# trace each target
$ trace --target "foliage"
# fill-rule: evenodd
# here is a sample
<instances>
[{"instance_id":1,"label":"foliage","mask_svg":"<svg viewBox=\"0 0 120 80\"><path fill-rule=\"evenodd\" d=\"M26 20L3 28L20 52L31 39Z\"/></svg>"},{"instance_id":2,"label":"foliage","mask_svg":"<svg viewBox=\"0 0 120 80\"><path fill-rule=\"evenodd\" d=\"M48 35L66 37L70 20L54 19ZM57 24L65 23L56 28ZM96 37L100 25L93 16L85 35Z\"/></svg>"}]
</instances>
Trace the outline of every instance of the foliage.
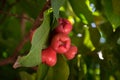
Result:
<instances>
[{"instance_id":1,"label":"foliage","mask_svg":"<svg viewBox=\"0 0 120 80\"><path fill-rule=\"evenodd\" d=\"M120 53L120 9L119 4L120 6L120 1L118 0L52 0L50 1L51 5L51 8L47 9L48 10L43 11L43 20L42 24L40 24L36 30L34 35L33 36L32 42L28 41L25 44L22 48L17 54L21 56L15 61L10 62L11 64L1 65L1 61L0 64L0 80L119 80L120 78L120 67L119 69L120 56L119 51ZM44 5L47 1L43 0L1 0L0 5L0 61L5 60L11 56L19 43L30 30L31 30L34 23L32 22L39 16L39 12L43 9ZM41 63L41 50L45 48L50 45L50 40L53 33L53 29L54 29L57 23L57 20L59 17L66 18L70 20L73 26L73 30L72 31L69 35L72 41L72 44L77 46L78 48L78 52L76 56L73 60L68 60L63 56L58 54L57 57L57 63L54 67L50 67L46 65ZM20 68L14 69L13 67L13 62L17 63L14 66Z\"/></svg>"},{"instance_id":2,"label":"foliage","mask_svg":"<svg viewBox=\"0 0 120 80\"><path fill-rule=\"evenodd\" d=\"M50 28L50 24L49 11L46 11L44 15L44 20L40 27L37 29L36 30L33 36L33 38L31 42L32 46L31 44L31 48L28 54L29 55L27 55L23 57L18 58L18 63L20 66L29 67L35 66L41 63L41 51L43 47L43 44L44 46L47 39L49 32ZM32 60L33 59L35 60Z\"/></svg>"}]
</instances>

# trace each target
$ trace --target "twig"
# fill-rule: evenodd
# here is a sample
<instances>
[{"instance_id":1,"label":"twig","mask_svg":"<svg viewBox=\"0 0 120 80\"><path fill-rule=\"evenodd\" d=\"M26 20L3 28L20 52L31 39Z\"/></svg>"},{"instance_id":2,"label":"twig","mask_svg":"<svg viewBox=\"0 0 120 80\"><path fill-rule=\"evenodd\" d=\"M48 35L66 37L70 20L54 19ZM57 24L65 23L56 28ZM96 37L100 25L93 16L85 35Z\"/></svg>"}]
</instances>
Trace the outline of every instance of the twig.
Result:
<instances>
[{"instance_id":1,"label":"twig","mask_svg":"<svg viewBox=\"0 0 120 80\"><path fill-rule=\"evenodd\" d=\"M24 17L28 17L27 16L24 12L22 15L23 16L20 20L21 28L21 34L23 38L25 34L26 24L26 19L22 18Z\"/></svg>"},{"instance_id":2,"label":"twig","mask_svg":"<svg viewBox=\"0 0 120 80\"><path fill-rule=\"evenodd\" d=\"M18 3L19 3L20 0L16 0L11 4L6 6L10 6L7 8L7 12L5 12L7 15L10 11L11 11L12 7L16 5ZM4 14L4 10L3 12L3 10L7 3L7 0L3 0L1 1L2 5L0 9ZM7 17L6 15L3 15L0 20L0 24L4 22Z\"/></svg>"},{"instance_id":3,"label":"twig","mask_svg":"<svg viewBox=\"0 0 120 80\"><path fill-rule=\"evenodd\" d=\"M2 66L8 64L14 63L18 55L18 54L23 47L24 45L29 39L30 34L32 30L34 30L39 27L40 24L41 26L43 19L43 15L44 11L48 9L49 7L50 9L50 0L47 0L47 1L43 7L40 13L36 19L34 23L32 28L28 33L23 39L22 41L21 39L21 41L17 47L16 48L14 52L13 51L13 55L5 59L0 61L0 66Z\"/></svg>"},{"instance_id":4,"label":"twig","mask_svg":"<svg viewBox=\"0 0 120 80\"><path fill-rule=\"evenodd\" d=\"M33 30L35 30L38 26L39 28L39 24L40 26L43 20L43 17L44 11L48 9L49 7L50 9L50 1L52 0L47 0L47 1L40 13L35 22L33 25L32 31Z\"/></svg>"},{"instance_id":5,"label":"twig","mask_svg":"<svg viewBox=\"0 0 120 80\"><path fill-rule=\"evenodd\" d=\"M33 19L25 16L21 16L19 15L6 12L0 10L0 14L6 14L8 16L13 16L17 18L23 18L33 23L35 21Z\"/></svg>"}]
</instances>

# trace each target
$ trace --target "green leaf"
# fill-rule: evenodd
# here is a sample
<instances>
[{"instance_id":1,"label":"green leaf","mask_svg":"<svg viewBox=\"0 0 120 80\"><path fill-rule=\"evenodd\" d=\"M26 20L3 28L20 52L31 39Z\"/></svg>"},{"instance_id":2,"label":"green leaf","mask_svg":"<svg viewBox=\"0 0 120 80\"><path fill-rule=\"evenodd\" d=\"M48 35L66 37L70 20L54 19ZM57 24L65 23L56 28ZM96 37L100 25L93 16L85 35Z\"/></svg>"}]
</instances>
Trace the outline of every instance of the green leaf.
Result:
<instances>
[{"instance_id":1,"label":"green leaf","mask_svg":"<svg viewBox=\"0 0 120 80\"><path fill-rule=\"evenodd\" d=\"M90 37L90 38L92 42L95 47L99 47L100 39L101 35L100 37L100 33L98 29L97 28L93 28L89 27Z\"/></svg>"},{"instance_id":2,"label":"green leaf","mask_svg":"<svg viewBox=\"0 0 120 80\"><path fill-rule=\"evenodd\" d=\"M58 57L57 64L53 67L50 68L48 74L49 75L47 75L45 80L68 80L69 72L69 68L67 64L65 59L64 59L62 55L58 55Z\"/></svg>"},{"instance_id":3,"label":"green leaf","mask_svg":"<svg viewBox=\"0 0 120 80\"><path fill-rule=\"evenodd\" d=\"M41 52L42 48L46 41L47 40L50 28L50 22L49 15L49 11L46 11L44 14L44 20L42 24L35 32L33 36L32 42L32 46L29 53L28 54L28 55L18 58L18 64L21 66L30 67L35 66L41 63Z\"/></svg>"},{"instance_id":4,"label":"green leaf","mask_svg":"<svg viewBox=\"0 0 120 80\"><path fill-rule=\"evenodd\" d=\"M73 9L73 10L78 17L83 18L83 19L86 23L85 19L88 20L86 21L90 23L93 22L93 17L92 13L89 9L86 3L86 0L69 0L70 3Z\"/></svg>"},{"instance_id":5,"label":"green leaf","mask_svg":"<svg viewBox=\"0 0 120 80\"><path fill-rule=\"evenodd\" d=\"M35 80L35 74L32 74L32 75L24 71L22 71L19 73L20 75L21 80Z\"/></svg>"},{"instance_id":6,"label":"green leaf","mask_svg":"<svg viewBox=\"0 0 120 80\"><path fill-rule=\"evenodd\" d=\"M116 76L118 80L120 79L120 71L118 69L115 73L115 77Z\"/></svg>"},{"instance_id":7,"label":"green leaf","mask_svg":"<svg viewBox=\"0 0 120 80\"><path fill-rule=\"evenodd\" d=\"M108 23L101 24L101 26L99 28L102 35L100 35L106 38L111 37L112 33L113 33L113 29L111 23L107 22Z\"/></svg>"},{"instance_id":8,"label":"green leaf","mask_svg":"<svg viewBox=\"0 0 120 80\"><path fill-rule=\"evenodd\" d=\"M38 67L37 73L36 77L37 75L37 79L35 80L44 80L46 76L49 69L50 68L46 65L41 63Z\"/></svg>"},{"instance_id":9,"label":"green leaf","mask_svg":"<svg viewBox=\"0 0 120 80\"><path fill-rule=\"evenodd\" d=\"M117 27L120 26L120 14L117 13L115 8L116 8L116 6L112 6L116 4L116 5L119 5L120 4L120 1L117 0L115 0L119 2L115 2L114 0L112 4L112 0L103 0L104 3L103 5L104 6L105 13L107 17L111 24L112 24L113 29L116 29ZM115 3L118 3L118 4ZM120 8L120 7L119 7ZM118 9L118 8L117 9Z\"/></svg>"},{"instance_id":10,"label":"green leaf","mask_svg":"<svg viewBox=\"0 0 120 80\"><path fill-rule=\"evenodd\" d=\"M51 0L51 5L53 9L53 12L57 20L58 17L59 19L59 11L60 7L64 4L65 0Z\"/></svg>"},{"instance_id":11,"label":"green leaf","mask_svg":"<svg viewBox=\"0 0 120 80\"><path fill-rule=\"evenodd\" d=\"M112 0L113 9L114 13L120 15L120 6L117 5L120 5L120 0Z\"/></svg>"},{"instance_id":12,"label":"green leaf","mask_svg":"<svg viewBox=\"0 0 120 80\"><path fill-rule=\"evenodd\" d=\"M91 40L90 36L89 27L84 27L85 31L84 42L83 41L84 45L86 45L90 50L91 48L91 51L95 50L95 48Z\"/></svg>"},{"instance_id":13,"label":"green leaf","mask_svg":"<svg viewBox=\"0 0 120 80\"><path fill-rule=\"evenodd\" d=\"M61 80L62 77L62 80L68 80L69 72L69 68L67 64L65 58L64 60L63 56L59 55L58 58L57 64L53 67L53 77L54 75L53 80Z\"/></svg>"}]
</instances>

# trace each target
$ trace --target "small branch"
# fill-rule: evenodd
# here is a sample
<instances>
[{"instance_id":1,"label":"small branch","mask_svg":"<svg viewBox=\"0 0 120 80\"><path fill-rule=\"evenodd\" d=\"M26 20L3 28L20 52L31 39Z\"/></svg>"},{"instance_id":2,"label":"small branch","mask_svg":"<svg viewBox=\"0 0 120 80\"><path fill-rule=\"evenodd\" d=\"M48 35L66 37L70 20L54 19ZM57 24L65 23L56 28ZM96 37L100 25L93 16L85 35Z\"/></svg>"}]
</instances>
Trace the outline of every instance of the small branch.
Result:
<instances>
[{"instance_id":1,"label":"small branch","mask_svg":"<svg viewBox=\"0 0 120 80\"><path fill-rule=\"evenodd\" d=\"M40 26L43 20L43 17L44 11L48 9L49 7L50 9L50 1L52 0L47 0L47 1L44 6L36 20L33 25L33 26L32 30L37 29L35 28L39 27L39 24Z\"/></svg>"},{"instance_id":2,"label":"small branch","mask_svg":"<svg viewBox=\"0 0 120 80\"><path fill-rule=\"evenodd\" d=\"M0 61L0 66L2 66L8 64L14 63L18 55L18 54L23 47L24 45L29 39L30 34L32 30L34 30L39 27L40 24L41 26L43 19L43 15L44 11L48 9L49 7L50 9L50 0L47 0L47 1L44 6L37 18L34 23L32 28L28 33L23 39L22 41L21 39L21 41L17 47L16 48L14 52L13 51L13 55L5 59Z\"/></svg>"},{"instance_id":3,"label":"small branch","mask_svg":"<svg viewBox=\"0 0 120 80\"><path fill-rule=\"evenodd\" d=\"M14 6L18 3L19 3L20 0L15 0L14 3L13 3L9 5L8 5L6 0L3 0L1 1L2 5L0 9L1 12L0 13L2 12L2 15L4 13L8 14L11 10L13 6ZM0 24L4 22L7 17L6 15L3 15L0 20ZM4 12L3 10L5 7L7 3L7 6L10 6L7 8L7 12Z\"/></svg>"},{"instance_id":4,"label":"small branch","mask_svg":"<svg viewBox=\"0 0 120 80\"><path fill-rule=\"evenodd\" d=\"M35 21L33 19L25 16L19 16L19 15L6 12L0 10L0 14L6 14L8 16L13 16L17 18L23 18L33 23Z\"/></svg>"},{"instance_id":5,"label":"small branch","mask_svg":"<svg viewBox=\"0 0 120 80\"><path fill-rule=\"evenodd\" d=\"M0 61L0 66L3 66L4 65L13 63L13 58L11 57L9 57L5 59Z\"/></svg>"},{"instance_id":6,"label":"small branch","mask_svg":"<svg viewBox=\"0 0 120 80\"><path fill-rule=\"evenodd\" d=\"M21 34L23 38L25 34L26 24L26 19L22 18L25 17L26 17L28 16L24 13L23 12L22 17L20 20L21 28Z\"/></svg>"}]
</instances>

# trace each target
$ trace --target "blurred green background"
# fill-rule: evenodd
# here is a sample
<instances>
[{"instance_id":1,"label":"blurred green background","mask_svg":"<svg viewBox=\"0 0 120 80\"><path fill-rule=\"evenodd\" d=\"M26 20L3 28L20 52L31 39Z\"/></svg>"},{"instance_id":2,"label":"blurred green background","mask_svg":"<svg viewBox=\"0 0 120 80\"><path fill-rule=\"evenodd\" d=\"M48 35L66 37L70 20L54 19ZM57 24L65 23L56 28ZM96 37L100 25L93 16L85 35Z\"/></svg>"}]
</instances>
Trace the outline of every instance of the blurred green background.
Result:
<instances>
[{"instance_id":1,"label":"blurred green background","mask_svg":"<svg viewBox=\"0 0 120 80\"><path fill-rule=\"evenodd\" d=\"M50 18L48 22L46 25L50 22L50 29L49 36L52 32L52 28L53 30L56 22L55 18L61 17L69 19L72 23L73 25L73 29L71 33L69 35L72 41L72 44L77 46L78 48L78 52L75 58L71 60L66 60L64 56L60 55L57 55L58 59L57 64L53 67L49 67L43 64L39 64L38 68L32 66L30 67L23 67L25 66L15 69L13 67L13 63L8 64L4 65L0 65L0 80L120 80L120 0L51 0L51 7L52 13L50 13ZM26 34L30 31L35 20L39 14L43 7L43 5L47 2L44 0L0 0L0 61L7 58L12 55L15 49L20 42ZM31 44L29 40L23 47L18 54L21 55L26 55L31 49ZM39 33L42 37L43 34L40 34L41 32ZM49 29L45 28L45 31ZM47 45L45 44L46 45L42 45L42 47ZM34 57L32 60L33 60L34 63ZM31 60L32 56L31 58L28 60ZM48 20L47 18L46 21ZM47 42L49 41L48 39ZM36 44L38 43L33 43Z\"/></svg>"}]
</instances>

